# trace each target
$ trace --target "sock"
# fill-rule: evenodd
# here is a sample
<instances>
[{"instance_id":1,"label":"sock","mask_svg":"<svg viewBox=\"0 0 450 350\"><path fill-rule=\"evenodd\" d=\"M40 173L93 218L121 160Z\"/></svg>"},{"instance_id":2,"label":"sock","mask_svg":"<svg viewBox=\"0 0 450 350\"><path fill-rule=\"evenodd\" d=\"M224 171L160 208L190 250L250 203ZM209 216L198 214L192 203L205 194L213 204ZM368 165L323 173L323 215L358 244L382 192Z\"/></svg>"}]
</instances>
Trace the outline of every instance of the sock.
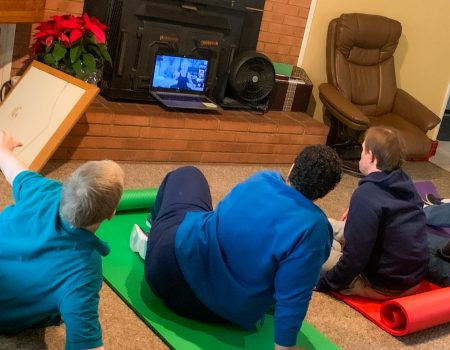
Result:
<instances>
[{"instance_id":1,"label":"sock","mask_svg":"<svg viewBox=\"0 0 450 350\"><path fill-rule=\"evenodd\" d=\"M148 238L146 233L136 224L134 224L131 232L130 239L130 248L133 252L137 252L141 258L145 260L145 258L147 247L147 242Z\"/></svg>"}]
</instances>

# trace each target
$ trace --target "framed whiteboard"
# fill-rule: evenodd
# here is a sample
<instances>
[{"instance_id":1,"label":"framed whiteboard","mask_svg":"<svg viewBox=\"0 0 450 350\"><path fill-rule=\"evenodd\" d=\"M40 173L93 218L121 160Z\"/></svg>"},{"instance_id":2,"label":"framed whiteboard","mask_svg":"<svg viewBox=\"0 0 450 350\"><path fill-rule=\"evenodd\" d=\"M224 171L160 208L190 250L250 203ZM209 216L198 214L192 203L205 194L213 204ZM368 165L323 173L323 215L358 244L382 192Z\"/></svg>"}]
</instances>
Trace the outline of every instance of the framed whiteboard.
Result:
<instances>
[{"instance_id":1,"label":"framed whiteboard","mask_svg":"<svg viewBox=\"0 0 450 350\"><path fill-rule=\"evenodd\" d=\"M97 86L82 81L37 61L33 61L12 91L8 95L5 100L0 106L0 129L6 129L18 140L22 142L23 146L15 149L14 154L32 170L39 172L56 150L66 136L86 110L99 91Z\"/></svg>"}]
</instances>

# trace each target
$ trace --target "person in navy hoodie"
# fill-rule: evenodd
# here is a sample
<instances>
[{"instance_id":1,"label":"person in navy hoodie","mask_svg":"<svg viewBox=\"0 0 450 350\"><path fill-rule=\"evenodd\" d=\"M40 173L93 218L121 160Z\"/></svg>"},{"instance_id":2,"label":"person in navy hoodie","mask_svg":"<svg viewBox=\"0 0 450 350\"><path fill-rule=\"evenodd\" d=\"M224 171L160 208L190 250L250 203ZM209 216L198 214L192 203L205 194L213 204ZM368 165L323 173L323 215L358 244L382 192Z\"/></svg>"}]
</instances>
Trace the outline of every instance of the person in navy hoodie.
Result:
<instances>
[{"instance_id":1,"label":"person in navy hoodie","mask_svg":"<svg viewBox=\"0 0 450 350\"><path fill-rule=\"evenodd\" d=\"M189 318L210 322L231 322L252 331L274 303L275 344L277 349L296 349L295 344L323 263L328 257L332 239L332 231L324 212L313 202L331 191L341 179L341 163L335 151L325 145L316 145L305 148L296 159L286 180L276 171L261 171L239 184L213 209L209 186L203 174L195 167L183 167L169 173L160 186L155 203L145 259L145 278L154 293L177 313Z\"/></svg>"},{"instance_id":2,"label":"person in navy hoodie","mask_svg":"<svg viewBox=\"0 0 450 350\"><path fill-rule=\"evenodd\" d=\"M364 177L352 196L346 217L343 236L340 242L342 246L341 253L334 248L330 259L334 259L335 265L325 264L319 282L315 288L319 291L336 291L348 295L357 295L382 300L414 293L427 273L429 254L425 229L426 219L423 209L423 204L410 178L401 168L403 160L403 144L395 130L379 126L368 129L363 143L359 168Z\"/></svg>"}]
</instances>

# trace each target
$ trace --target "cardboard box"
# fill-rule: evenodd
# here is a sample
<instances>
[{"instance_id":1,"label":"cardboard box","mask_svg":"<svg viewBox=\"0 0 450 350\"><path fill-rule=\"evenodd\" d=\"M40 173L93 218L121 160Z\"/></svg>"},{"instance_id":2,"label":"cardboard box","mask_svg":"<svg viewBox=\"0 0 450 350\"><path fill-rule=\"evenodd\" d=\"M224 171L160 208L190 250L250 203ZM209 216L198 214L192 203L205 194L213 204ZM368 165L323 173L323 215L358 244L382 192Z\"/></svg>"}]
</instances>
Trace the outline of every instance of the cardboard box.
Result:
<instances>
[{"instance_id":1,"label":"cardboard box","mask_svg":"<svg viewBox=\"0 0 450 350\"><path fill-rule=\"evenodd\" d=\"M299 67L293 67L290 76L280 74L276 74L276 83L270 97L269 110L288 111L306 112L308 107L309 102L312 91L313 85L303 69Z\"/></svg>"}]
</instances>

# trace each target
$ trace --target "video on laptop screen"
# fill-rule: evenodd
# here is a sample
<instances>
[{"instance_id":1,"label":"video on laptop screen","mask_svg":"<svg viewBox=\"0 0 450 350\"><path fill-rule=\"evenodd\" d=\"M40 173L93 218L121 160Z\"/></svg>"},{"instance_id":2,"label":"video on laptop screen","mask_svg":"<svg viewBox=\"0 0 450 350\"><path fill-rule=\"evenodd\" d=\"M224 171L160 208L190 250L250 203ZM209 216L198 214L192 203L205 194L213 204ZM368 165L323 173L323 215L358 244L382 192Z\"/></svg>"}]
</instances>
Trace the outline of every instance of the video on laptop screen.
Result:
<instances>
[{"instance_id":1,"label":"video on laptop screen","mask_svg":"<svg viewBox=\"0 0 450 350\"><path fill-rule=\"evenodd\" d=\"M156 55L151 89L157 88L170 89L176 91L195 91L202 92L205 90L205 86L207 75L208 61L203 59L190 58L177 56L161 55Z\"/></svg>"}]
</instances>

